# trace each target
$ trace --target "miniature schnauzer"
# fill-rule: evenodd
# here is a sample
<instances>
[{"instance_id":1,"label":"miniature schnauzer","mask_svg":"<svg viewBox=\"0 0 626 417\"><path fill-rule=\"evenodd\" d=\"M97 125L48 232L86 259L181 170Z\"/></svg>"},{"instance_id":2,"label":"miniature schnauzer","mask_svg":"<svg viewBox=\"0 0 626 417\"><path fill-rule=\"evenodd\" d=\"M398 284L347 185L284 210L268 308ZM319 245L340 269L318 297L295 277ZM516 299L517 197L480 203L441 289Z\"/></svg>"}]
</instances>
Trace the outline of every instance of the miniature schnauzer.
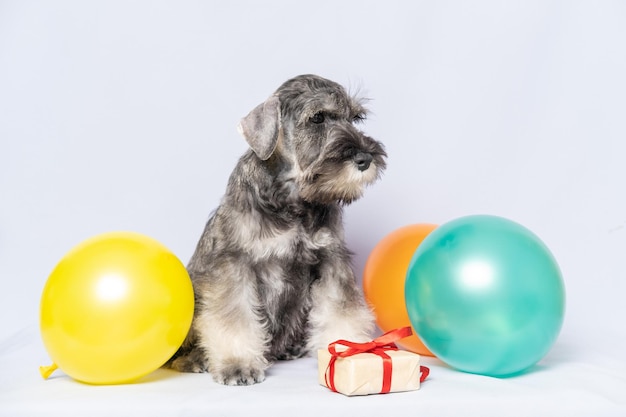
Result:
<instances>
[{"instance_id":1,"label":"miniature schnauzer","mask_svg":"<svg viewBox=\"0 0 626 417\"><path fill-rule=\"evenodd\" d=\"M341 208L362 196L365 187L377 180L385 166L386 154L381 144L361 132L356 125L364 119L366 112L360 101L348 95L340 84L314 75L302 75L286 81L275 93L241 120L239 130L251 148L240 159L229 179L225 195L206 226L188 266L196 297L195 314L191 329L183 345L170 361L171 368L187 372L209 372L217 382L228 385L247 385L264 381L266 368L274 361L301 357L338 339L361 341L368 340L374 327L373 314L365 302L351 267L351 254L344 241Z\"/></svg>"}]
</instances>

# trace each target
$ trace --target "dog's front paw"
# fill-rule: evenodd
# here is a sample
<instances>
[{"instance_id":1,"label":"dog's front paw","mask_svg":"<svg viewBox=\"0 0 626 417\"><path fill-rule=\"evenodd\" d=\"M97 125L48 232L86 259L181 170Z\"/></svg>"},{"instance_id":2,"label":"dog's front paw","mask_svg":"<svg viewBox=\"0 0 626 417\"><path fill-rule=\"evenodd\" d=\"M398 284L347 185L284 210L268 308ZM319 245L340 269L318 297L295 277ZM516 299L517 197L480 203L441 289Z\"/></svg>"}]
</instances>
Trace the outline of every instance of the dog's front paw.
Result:
<instances>
[{"instance_id":1,"label":"dog's front paw","mask_svg":"<svg viewBox=\"0 0 626 417\"><path fill-rule=\"evenodd\" d=\"M262 382L265 378L265 374L264 369L259 369L252 367L246 367L235 364L224 367L216 371L211 371L214 380L218 383L225 385L236 386L236 385L241 386L250 385Z\"/></svg>"}]
</instances>

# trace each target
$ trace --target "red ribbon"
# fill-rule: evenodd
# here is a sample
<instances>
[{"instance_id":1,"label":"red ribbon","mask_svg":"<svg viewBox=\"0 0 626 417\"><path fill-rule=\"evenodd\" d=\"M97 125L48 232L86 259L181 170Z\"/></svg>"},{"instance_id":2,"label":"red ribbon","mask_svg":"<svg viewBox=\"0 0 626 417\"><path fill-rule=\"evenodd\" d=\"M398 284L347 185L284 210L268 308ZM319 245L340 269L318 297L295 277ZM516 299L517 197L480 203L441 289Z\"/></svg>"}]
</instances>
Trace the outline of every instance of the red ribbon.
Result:
<instances>
[{"instance_id":1,"label":"red ribbon","mask_svg":"<svg viewBox=\"0 0 626 417\"><path fill-rule=\"evenodd\" d=\"M332 391L337 392L334 382L335 370L335 363L338 358L343 358L362 353L372 353L381 357L383 361L383 381L381 394L387 393L391 390L392 368L392 358L384 351L395 350L399 350L394 342L403 338L410 336L412 333L411 327L405 327L390 331L375 339L369 342L361 343L357 343L344 340L338 340L328 345L328 350L331 356L325 375L325 380L326 384ZM420 368L421 373L420 382L423 382L429 374L429 368L422 366ZM347 349L337 352L336 345L347 347Z\"/></svg>"}]
</instances>

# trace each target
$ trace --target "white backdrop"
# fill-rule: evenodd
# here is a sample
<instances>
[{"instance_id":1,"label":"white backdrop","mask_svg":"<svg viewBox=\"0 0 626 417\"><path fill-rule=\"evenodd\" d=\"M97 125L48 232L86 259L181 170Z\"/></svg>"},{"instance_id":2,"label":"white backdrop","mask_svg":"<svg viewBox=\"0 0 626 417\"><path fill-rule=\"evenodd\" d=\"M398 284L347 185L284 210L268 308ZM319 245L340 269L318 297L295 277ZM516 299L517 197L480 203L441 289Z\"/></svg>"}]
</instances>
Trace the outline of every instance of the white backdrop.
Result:
<instances>
[{"instance_id":1,"label":"white backdrop","mask_svg":"<svg viewBox=\"0 0 626 417\"><path fill-rule=\"evenodd\" d=\"M625 386L624 335L626 248L626 2L616 1L342 1L293 2L286 1L95 1L0 1L0 275L4 289L0 294L0 353L15 352L23 342L34 352L23 369L48 361L38 337L24 340L22 334L37 335L39 297L48 274L67 250L87 237L110 230L132 230L156 237L187 262L208 216L223 193L228 175L247 145L234 129L238 120L288 78L301 73L318 73L369 97L372 113L363 130L387 145L389 167L382 180L346 210L346 231L358 274L375 243L392 230L411 223L442 223L467 214L495 214L517 221L537 233L552 250L563 271L567 292L567 311L563 331L545 364L588 362L587 370L601 369L614 385Z\"/></svg>"}]
</instances>

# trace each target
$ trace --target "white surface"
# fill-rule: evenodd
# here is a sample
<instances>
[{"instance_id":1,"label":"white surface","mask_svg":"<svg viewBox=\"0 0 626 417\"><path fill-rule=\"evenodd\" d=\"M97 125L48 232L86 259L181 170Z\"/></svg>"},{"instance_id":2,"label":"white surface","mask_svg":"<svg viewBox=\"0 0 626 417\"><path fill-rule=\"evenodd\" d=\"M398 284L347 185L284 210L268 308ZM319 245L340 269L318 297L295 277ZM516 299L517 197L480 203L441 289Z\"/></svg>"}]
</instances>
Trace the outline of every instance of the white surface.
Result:
<instances>
[{"instance_id":1,"label":"white surface","mask_svg":"<svg viewBox=\"0 0 626 417\"><path fill-rule=\"evenodd\" d=\"M626 135L626 2L524 2L332 2L78 2L0 1L0 275L4 288L0 293L0 415L281 415L280 410L297 410L299 415L401 413L420 415L626 415L625 307L626 219L625 167ZM456 372L431 359L432 375L419 392L348 399L317 386L315 361L309 359L277 364L262 385L242 388L219 387L206 375L181 375L161 370L140 384L106 387L83 386L58 373L48 381L41 380L36 367L50 363L38 335L38 302L47 275L70 247L95 234L118 229L134 230L159 239L187 262L207 217L222 195L228 174L246 145L234 130L238 120L288 78L301 73L316 73L364 91L373 113L363 129L386 144L390 163L384 178L346 211L346 231L358 274L375 242L399 226L421 222L442 223L463 215L482 213L504 216L523 224L543 238L561 265L567 289L567 312L563 330L551 353L528 375L502 380Z\"/></svg>"}]
</instances>

